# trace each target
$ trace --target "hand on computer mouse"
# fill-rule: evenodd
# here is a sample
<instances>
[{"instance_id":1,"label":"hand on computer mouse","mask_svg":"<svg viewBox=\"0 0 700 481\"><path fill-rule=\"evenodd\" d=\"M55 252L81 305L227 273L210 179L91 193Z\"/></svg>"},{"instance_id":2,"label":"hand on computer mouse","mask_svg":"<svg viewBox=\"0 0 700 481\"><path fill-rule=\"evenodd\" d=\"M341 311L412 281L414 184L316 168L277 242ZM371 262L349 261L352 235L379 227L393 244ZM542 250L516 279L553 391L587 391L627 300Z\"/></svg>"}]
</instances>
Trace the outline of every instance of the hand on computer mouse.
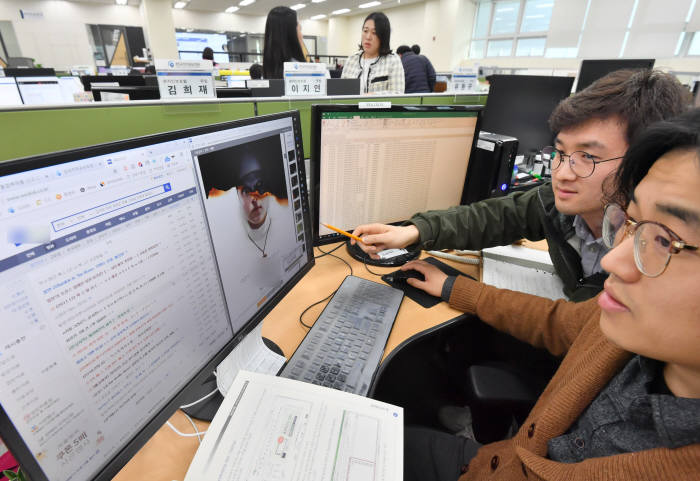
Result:
<instances>
[{"instance_id":1,"label":"hand on computer mouse","mask_svg":"<svg viewBox=\"0 0 700 481\"><path fill-rule=\"evenodd\" d=\"M408 278L406 282L410 285L424 291L429 294L437 297L441 297L443 285L448 276L435 266L427 262L420 260L415 260L404 264L401 268L402 271L413 270L418 272L424 276L424 280L420 280L415 278Z\"/></svg>"},{"instance_id":2,"label":"hand on computer mouse","mask_svg":"<svg viewBox=\"0 0 700 481\"><path fill-rule=\"evenodd\" d=\"M389 275L393 282L406 282L410 279L417 279L424 282L425 278L424 275L418 271L413 269L407 270L400 270L393 273Z\"/></svg>"}]
</instances>

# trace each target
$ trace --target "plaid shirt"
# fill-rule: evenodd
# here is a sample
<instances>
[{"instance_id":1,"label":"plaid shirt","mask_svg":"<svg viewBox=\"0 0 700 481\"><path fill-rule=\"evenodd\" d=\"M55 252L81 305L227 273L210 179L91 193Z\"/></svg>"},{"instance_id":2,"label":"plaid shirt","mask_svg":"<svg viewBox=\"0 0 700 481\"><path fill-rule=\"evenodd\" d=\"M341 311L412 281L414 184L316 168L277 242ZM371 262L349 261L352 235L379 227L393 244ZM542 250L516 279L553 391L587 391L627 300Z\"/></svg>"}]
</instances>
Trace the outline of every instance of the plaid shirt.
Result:
<instances>
[{"instance_id":1,"label":"plaid shirt","mask_svg":"<svg viewBox=\"0 0 700 481\"><path fill-rule=\"evenodd\" d=\"M369 65L369 72L367 85L363 93L403 94L405 87L405 78L402 63L399 57L393 53L387 55L381 56ZM342 78L360 78L362 74L362 68L360 62L362 53L361 51L348 57L344 65L342 73Z\"/></svg>"}]
</instances>

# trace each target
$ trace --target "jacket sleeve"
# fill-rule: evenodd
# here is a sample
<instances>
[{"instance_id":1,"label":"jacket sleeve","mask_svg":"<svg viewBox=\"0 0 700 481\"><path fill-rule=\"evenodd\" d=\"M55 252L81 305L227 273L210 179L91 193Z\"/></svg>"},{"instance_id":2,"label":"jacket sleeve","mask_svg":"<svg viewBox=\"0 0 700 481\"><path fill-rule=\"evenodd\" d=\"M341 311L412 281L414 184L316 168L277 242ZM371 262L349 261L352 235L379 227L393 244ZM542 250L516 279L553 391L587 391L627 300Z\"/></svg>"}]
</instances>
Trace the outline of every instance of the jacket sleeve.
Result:
<instances>
[{"instance_id":1,"label":"jacket sleeve","mask_svg":"<svg viewBox=\"0 0 700 481\"><path fill-rule=\"evenodd\" d=\"M354 67L353 62L355 55L351 55L347 57L343 65L343 68L341 74L341 78L356 78L358 74L357 73Z\"/></svg>"},{"instance_id":2,"label":"jacket sleeve","mask_svg":"<svg viewBox=\"0 0 700 481\"><path fill-rule=\"evenodd\" d=\"M477 315L480 319L493 327L533 346L546 349L554 355L559 356L565 354L591 316L599 315L600 309L595 298L579 303L561 300L555 301L546 298L498 288L474 281L464 276L457 276L449 301L450 306L465 312Z\"/></svg>"},{"instance_id":3,"label":"jacket sleeve","mask_svg":"<svg viewBox=\"0 0 700 481\"><path fill-rule=\"evenodd\" d=\"M425 249L441 249L445 248L466 249L478 249L500 245L506 245L522 238L537 241L546 238L541 218L542 210L538 196L538 190L549 187L545 185L525 192L517 192L505 197L489 199L464 206L458 206L440 211L430 211L414 215L410 220L419 230L421 247Z\"/></svg>"},{"instance_id":4,"label":"jacket sleeve","mask_svg":"<svg viewBox=\"0 0 700 481\"><path fill-rule=\"evenodd\" d=\"M389 66L389 80L388 90L392 93L404 94L405 90L405 75L402 62L398 56L399 55L391 54L389 56L391 62Z\"/></svg>"},{"instance_id":5,"label":"jacket sleeve","mask_svg":"<svg viewBox=\"0 0 700 481\"><path fill-rule=\"evenodd\" d=\"M435 85L436 81L436 73L433 66L431 62L426 58L426 63L427 79L430 92L433 92L434 90Z\"/></svg>"}]
</instances>

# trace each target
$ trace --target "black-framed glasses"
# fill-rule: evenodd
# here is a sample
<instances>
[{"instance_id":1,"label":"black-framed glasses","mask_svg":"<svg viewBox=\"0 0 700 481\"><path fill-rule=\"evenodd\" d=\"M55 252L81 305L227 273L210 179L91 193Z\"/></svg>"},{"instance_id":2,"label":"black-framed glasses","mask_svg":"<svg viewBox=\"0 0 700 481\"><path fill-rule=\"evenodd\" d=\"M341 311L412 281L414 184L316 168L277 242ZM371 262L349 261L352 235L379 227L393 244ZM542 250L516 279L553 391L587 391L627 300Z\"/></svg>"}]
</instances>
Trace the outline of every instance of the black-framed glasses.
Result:
<instances>
[{"instance_id":1,"label":"black-framed glasses","mask_svg":"<svg viewBox=\"0 0 700 481\"><path fill-rule=\"evenodd\" d=\"M602 163L614 160L622 159L624 156L617 157L601 160L596 160L594 155L581 151L576 151L569 155L565 154L561 151L552 146L548 146L541 149L541 153L544 160L550 161L551 169L554 170L558 169L561 165L563 158L567 157L569 162L569 166L576 176L583 178L590 177L594 172L596 164Z\"/></svg>"},{"instance_id":2,"label":"black-framed glasses","mask_svg":"<svg viewBox=\"0 0 700 481\"><path fill-rule=\"evenodd\" d=\"M617 247L627 236L634 236L634 253L635 263L640 272L649 277L657 277L664 272L673 254L677 254L683 250L697 251L699 246L688 244L670 229L662 224L652 221L643 221L637 222L630 218L625 211L618 204L610 204L605 207L602 230L604 243L610 248Z\"/></svg>"}]
</instances>

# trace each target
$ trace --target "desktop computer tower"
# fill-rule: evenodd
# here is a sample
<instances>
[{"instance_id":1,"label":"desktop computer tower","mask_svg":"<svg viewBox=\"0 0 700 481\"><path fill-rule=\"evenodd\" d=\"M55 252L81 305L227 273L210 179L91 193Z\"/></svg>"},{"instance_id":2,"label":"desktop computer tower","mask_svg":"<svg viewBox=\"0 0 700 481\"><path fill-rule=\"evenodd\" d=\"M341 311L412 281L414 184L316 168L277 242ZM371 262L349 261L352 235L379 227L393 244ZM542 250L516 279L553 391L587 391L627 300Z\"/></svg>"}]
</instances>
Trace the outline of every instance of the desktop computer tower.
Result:
<instances>
[{"instance_id":1,"label":"desktop computer tower","mask_svg":"<svg viewBox=\"0 0 700 481\"><path fill-rule=\"evenodd\" d=\"M468 168L468 177L462 197L461 205L465 205L492 197L505 196L509 191L513 174L514 164L518 148L518 138L488 132L480 130L476 147Z\"/></svg>"}]
</instances>

